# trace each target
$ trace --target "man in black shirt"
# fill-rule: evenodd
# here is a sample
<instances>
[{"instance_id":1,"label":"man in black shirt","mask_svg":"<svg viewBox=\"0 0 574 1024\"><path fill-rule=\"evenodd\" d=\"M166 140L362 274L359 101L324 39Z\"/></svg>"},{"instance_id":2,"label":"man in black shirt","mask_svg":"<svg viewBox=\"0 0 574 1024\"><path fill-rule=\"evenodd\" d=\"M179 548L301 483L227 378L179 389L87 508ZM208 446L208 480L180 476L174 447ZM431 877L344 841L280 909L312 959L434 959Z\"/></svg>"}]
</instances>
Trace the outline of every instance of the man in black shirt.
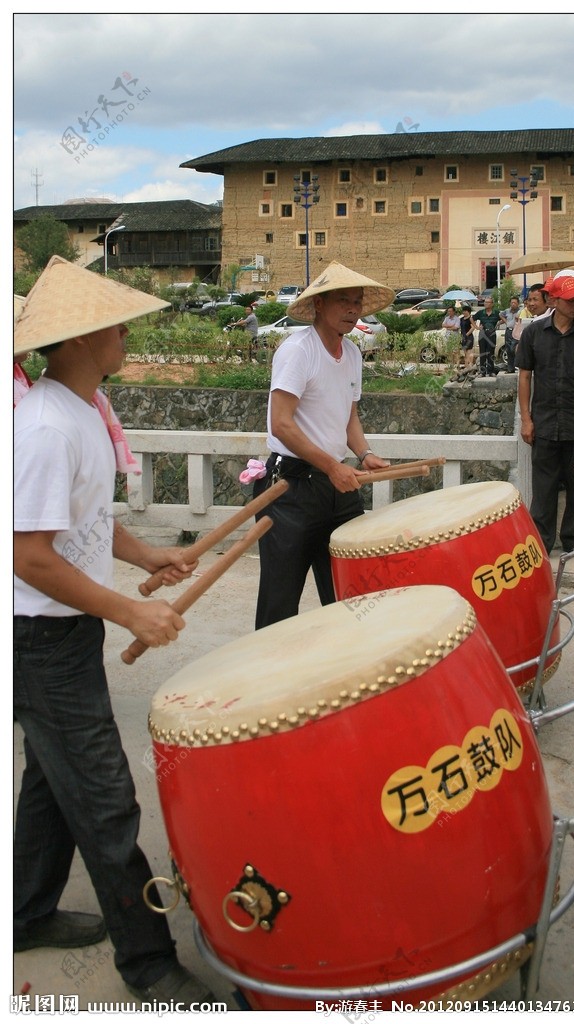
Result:
<instances>
[{"instance_id":1,"label":"man in black shirt","mask_svg":"<svg viewBox=\"0 0 574 1024\"><path fill-rule=\"evenodd\" d=\"M530 512L549 554L556 540L558 495L561 482L566 490L566 505L560 528L560 539L564 551L574 551L574 278L565 277L547 281L544 288L555 304L551 314L524 326L515 362L519 368L518 394L521 419L521 435L524 441L532 446L532 501Z\"/></svg>"}]
</instances>

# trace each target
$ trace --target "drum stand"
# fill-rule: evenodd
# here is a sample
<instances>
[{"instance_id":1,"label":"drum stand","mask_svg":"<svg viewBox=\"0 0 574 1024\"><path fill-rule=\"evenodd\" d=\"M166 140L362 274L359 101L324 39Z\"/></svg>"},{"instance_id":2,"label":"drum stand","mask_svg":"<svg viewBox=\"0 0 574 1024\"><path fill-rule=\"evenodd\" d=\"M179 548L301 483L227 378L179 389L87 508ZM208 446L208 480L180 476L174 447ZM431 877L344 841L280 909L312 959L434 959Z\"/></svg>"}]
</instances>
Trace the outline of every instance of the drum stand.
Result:
<instances>
[{"instance_id":1,"label":"drum stand","mask_svg":"<svg viewBox=\"0 0 574 1024\"><path fill-rule=\"evenodd\" d=\"M571 611L567 610L574 600L574 594L552 602L550 615L542 650L538 657L511 667L507 669L509 676L527 668L538 666L531 694L524 704L536 734L542 726L574 710L574 701L570 701L553 709L547 710L546 699L543 691L544 669L547 658L561 651L570 641L574 633L574 619ZM550 647L551 637L557 620L560 615L564 616L569 623L566 635L554 647ZM566 562L574 557L574 553L564 553L560 556L556 579L556 594L559 592Z\"/></svg>"},{"instance_id":2,"label":"drum stand","mask_svg":"<svg viewBox=\"0 0 574 1024\"><path fill-rule=\"evenodd\" d=\"M230 981L242 988L289 1000L304 1000L331 999L338 1003L343 999L367 999L383 996L388 997L405 995L429 987L449 983L464 975L474 977L485 968L495 973L493 966L501 961L510 965L514 959L521 959L520 951L531 945L530 957L520 968L521 998L533 1000L538 989L540 972L549 929L574 903L574 882L561 900L555 905L559 871L567 835L574 836L574 819L555 817L549 867L538 921L533 927L482 953L457 964L424 974L390 983L370 984L360 986L316 989L255 980L230 967L220 960L205 938L198 922L194 917L194 937L199 952L208 964ZM429 998L426 1002L438 1004L442 998L473 1002L472 990L467 987L466 993L458 996L456 992ZM500 971L500 984L505 980L505 974Z\"/></svg>"}]
</instances>

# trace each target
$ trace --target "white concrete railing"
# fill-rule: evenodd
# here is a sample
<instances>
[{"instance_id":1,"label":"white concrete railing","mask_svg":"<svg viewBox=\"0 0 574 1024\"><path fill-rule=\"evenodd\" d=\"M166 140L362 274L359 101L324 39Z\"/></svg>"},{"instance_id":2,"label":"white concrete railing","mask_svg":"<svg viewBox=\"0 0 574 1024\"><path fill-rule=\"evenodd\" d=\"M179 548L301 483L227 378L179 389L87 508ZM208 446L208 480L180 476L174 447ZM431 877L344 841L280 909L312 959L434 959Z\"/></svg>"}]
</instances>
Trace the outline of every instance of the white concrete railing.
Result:
<instances>
[{"instance_id":1,"label":"white concrete railing","mask_svg":"<svg viewBox=\"0 0 574 1024\"><path fill-rule=\"evenodd\" d=\"M148 535L162 531L177 534L182 530L203 533L217 526L237 510L237 506L213 505L212 458L228 456L239 458L266 458L266 436L263 432L257 433L209 431L126 430L127 440L142 469L142 475L127 474L128 501L114 504L114 513L125 525L139 533L140 528ZM520 492L526 505L530 504L531 492L530 449L518 436L379 434L366 434L369 446L382 457L404 461L442 456L447 460L442 469L442 487L450 487L462 483L462 464L466 461L498 461L511 463L510 480ZM187 456L189 500L187 504L153 504L152 454L182 454ZM386 481L373 485L373 508L380 507L393 501L393 482Z\"/></svg>"}]
</instances>

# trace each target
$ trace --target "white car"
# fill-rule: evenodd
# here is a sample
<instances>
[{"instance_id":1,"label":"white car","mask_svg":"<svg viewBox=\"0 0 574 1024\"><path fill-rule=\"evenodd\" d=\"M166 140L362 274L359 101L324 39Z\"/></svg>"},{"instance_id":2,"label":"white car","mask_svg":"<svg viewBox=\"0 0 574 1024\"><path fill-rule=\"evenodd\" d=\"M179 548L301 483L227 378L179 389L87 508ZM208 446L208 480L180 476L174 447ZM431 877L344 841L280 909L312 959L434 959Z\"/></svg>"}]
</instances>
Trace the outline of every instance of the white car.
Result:
<instances>
[{"instance_id":1,"label":"white car","mask_svg":"<svg viewBox=\"0 0 574 1024\"><path fill-rule=\"evenodd\" d=\"M381 347L381 340L378 336L386 333L386 327L373 315L366 315L358 320L357 325L346 335L357 344L364 357ZM305 329L307 325L303 324L291 317L286 315L274 323L258 328L258 339L276 335L279 341L296 331Z\"/></svg>"},{"instance_id":2,"label":"white car","mask_svg":"<svg viewBox=\"0 0 574 1024\"><path fill-rule=\"evenodd\" d=\"M286 285L281 287L276 297L275 301L287 305L294 301L301 294L303 289L301 287L293 285Z\"/></svg>"},{"instance_id":3,"label":"white car","mask_svg":"<svg viewBox=\"0 0 574 1024\"><path fill-rule=\"evenodd\" d=\"M442 329L424 332L423 337L424 344L419 354L420 361L426 363L432 363L447 359L449 351L449 341L451 341L452 333ZM507 356L505 345L505 330L496 330L496 337L495 358L506 362ZM474 350L477 361L479 352L478 339L478 331L474 331Z\"/></svg>"}]
</instances>

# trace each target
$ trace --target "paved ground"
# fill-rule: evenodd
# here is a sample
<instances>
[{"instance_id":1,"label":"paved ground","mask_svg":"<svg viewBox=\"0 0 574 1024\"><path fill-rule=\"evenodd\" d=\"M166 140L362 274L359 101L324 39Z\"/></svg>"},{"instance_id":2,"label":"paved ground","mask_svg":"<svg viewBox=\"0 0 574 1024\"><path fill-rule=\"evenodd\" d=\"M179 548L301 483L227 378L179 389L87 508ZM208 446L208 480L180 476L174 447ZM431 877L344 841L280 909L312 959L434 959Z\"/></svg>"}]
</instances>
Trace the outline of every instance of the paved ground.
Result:
<instances>
[{"instance_id":1,"label":"paved ground","mask_svg":"<svg viewBox=\"0 0 574 1024\"><path fill-rule=\"evenodd\" d=\"M203 654L251 631L258 574L258 557L247 554L186 615L187 626L175 645L147 653L130 669L119 658L129 638L123 629L109 626L106 647L109 679L116 715L133 772L142 811L141 843L155 874L171 876L166 841L154 780L146 755L150 744L146 724L150 700L159 685L179 669ZM80 1008L85 1008L88 1000L127 1001L131 1000L113 966L111 945L107 939L98 947L86 950L41 950L15 955L13 992L19 993L27 981L32 994L80 994ZM567 715L541 729L539 739L555 812L574 816L574 714ZM574 999L574 907L551 930L542 969L539 1000ZM182 962L197 971L231 1010L237 1008L232 998L232 987L200 960L193 941L191 912L181 903L169 918ZM97 912L96 899L82 862L77 859L61 905L66 908ZM573 700L574 642L566 649L559 671L546 688L550 706ZM118 589L136 596L141 571L119 565L116 580ZM574 841L567 842L562 873L564 891L574 879ZM17 793L23 761L20 729L16 725L14 782ZM515 978L498 991L498 998L519 999L518 982ZM312 609L317 604L313 589L308 587L301 610ZM201 569L205 569L218 556L211 553L202 558ZM517 871L520 865L520 850L516 850Z\"/></svg>"}]
</instances>

